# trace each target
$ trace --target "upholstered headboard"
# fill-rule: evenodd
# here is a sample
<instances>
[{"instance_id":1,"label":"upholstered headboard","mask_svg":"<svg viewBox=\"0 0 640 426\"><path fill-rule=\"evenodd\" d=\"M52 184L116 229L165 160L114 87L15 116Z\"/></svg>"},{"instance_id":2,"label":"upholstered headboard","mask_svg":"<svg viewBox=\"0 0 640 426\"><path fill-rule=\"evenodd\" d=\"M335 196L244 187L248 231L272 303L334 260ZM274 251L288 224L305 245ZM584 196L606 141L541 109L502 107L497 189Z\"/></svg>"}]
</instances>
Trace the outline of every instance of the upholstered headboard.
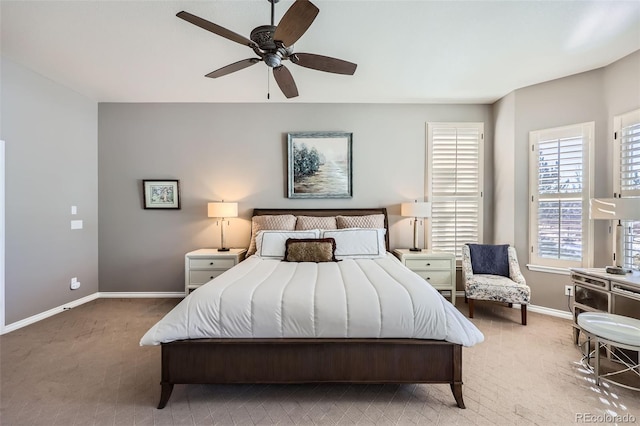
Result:
<instances>
[{"instance_id":1,"label":"upholstered headboard","mask_svg":"<svg viewBox=\"0 0 640 426\"><path fill-rule=\"evenodd\" d=\"M378 214L384 214L384 226L387 232L385 234L385 240L386 248L388 251L390 246L389 239L389 229L387 212L386 208L366 208L344 209L277 209L257 208L253 210L253 216L270 215L278 215L289 214L297 216L336 216L340 215L345 216L360 216Z\"/></svg>"}]
</instances>

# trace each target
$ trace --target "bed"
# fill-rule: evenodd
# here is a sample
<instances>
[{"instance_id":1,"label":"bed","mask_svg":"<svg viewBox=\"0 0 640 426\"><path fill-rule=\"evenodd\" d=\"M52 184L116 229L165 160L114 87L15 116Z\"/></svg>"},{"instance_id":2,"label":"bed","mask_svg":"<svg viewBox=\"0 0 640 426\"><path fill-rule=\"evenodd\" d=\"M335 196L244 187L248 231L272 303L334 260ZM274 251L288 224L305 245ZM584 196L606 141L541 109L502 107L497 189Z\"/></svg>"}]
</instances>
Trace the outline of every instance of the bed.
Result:
<instances>
[{"instance_id":1,"label":"bed","mask_svg":"<svg viewBox=\"0 0 640 426\"><path fill-rule=\"evenodd\" d=\"M465 408L462 392L462 346L471 346L484 340L482 334L435 290L388 253L373 259L346 259L339 262L313 263L293 263L265 258L263 249L208 283L187 297L140 340L143 345L160 344L162 352L160 410L166 406L175 384L282 383L432 383L449 384L458 407ZM378 233L383 249L389 250L388 220L385 208L367 209L254 209L253 216L354 217L383 215L384 232ZM370 275L372 283L387 282L396 287L402 281L402 292L388 297L399 299L388 303L383 287L364 291L357 280L352 282L350 276ZM329 297L341 300L338 289L344 288L345 297L350 292L358 296L345 303L331 303L339 312L329 312L318 301ZM302 279L295 285L281 283L278 277L290 275L294 271L302 277L312 275L318 277L312 286ZM309 319L287 321L280 309L310 311ZM291 308L271 296L279 291L285 300L283 288L294 295L298 305ZM418 323L420 317L433 317L431 311L445 312L437 327ZM208 325L198 322L210 309L219 316ZM305 308L303 295L306 287L313 288L313 301ZM259 285L253 276L262 269L270 271ZM358 315L377 324L359 326ZM414 310L395 309L403 304ZM237 295L248 293L249 302ZM251 311L251 318L246 320L246 309ZM425 293L433 294L427 303ZM266 305L257 305L264 298ZM377 296L379 306L372 302ZM340 321L347 324L345 332ZM227 325L217 324L224 319Z\"/></svg>"}]
</instances>

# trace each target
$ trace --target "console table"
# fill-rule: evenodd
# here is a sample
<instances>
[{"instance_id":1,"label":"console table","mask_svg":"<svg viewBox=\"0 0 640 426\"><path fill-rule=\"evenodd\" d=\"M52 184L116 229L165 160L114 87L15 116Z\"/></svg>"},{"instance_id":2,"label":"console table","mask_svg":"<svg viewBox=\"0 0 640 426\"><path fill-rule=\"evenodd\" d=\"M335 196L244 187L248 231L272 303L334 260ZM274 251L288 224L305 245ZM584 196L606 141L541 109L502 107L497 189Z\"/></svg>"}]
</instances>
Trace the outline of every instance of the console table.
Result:
<instances>
[{"instance_id":1,"label":"console table","mask_svg":"<svg viewBox=\"0 0 640 426\"><path fill-rule=\"evenodd\" d=\"M580 332L580 328L577 323L577 316L583 312L600 312L615 313L616 297L640 301L640 273L636 271L625 275L607 274L603 268L572 268L571 272L574 300L572 305L573 325L573 335L575 343L578 344Z\"/></svg>"}]
</instances>

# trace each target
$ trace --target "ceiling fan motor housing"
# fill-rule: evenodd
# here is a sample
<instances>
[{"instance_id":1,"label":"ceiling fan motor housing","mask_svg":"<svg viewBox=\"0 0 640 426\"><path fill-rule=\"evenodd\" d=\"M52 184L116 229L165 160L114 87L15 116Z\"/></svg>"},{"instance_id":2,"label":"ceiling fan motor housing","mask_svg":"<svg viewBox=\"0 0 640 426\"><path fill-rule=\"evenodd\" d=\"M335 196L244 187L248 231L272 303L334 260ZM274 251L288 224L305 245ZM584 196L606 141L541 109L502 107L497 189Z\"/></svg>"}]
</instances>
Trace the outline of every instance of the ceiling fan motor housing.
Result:
<instances>
[{"instance_id":1,"label":"ceiling fan motor housing","mask_svg":"<svg viewBox=\"0 0 640 426\"><path fill-rule=\"evenodd\" d=\"M280 66L283 59L287 59L289 55L293 52L293 46L286 47L281 44L274 41L273 36L277 27L272 25L264 25L253 29L250 35L250 39L256 43L260 49L255 51L261 56L264 61L269 67L274 68Z\"/></svg>"},{"instance_id":2,"label":"ceiling fan motor housing","mask_svg":"<svg viewBox=\"0 0 640 426\"><path fill-rule=\"evenodd\" d=\"M277 47L273 39L273 35L275 32L277 27L272 25L264 25L256 28L252 30L250 35L250 39L256 43L261 49L266 51L275 50Z\"/></svg>"}]
</instances>

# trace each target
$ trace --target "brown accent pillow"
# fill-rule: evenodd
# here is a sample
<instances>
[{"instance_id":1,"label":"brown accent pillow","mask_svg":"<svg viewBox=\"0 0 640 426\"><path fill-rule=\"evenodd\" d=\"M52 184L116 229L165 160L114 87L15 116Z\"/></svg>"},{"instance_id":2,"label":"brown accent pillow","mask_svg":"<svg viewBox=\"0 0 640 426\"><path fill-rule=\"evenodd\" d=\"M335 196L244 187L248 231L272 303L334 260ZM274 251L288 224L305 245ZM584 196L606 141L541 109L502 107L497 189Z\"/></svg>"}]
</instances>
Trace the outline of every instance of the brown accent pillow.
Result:
<instances>
[{"instance_id":1,"label":"brown accent pillow","mask_svg":"<svg viewBox=\"0 0 640 426\"><path fill-rule=\"evenodd\" d=\"M308 239L298 239L288 238L285 244L285 253L284 260L290 262L326 262L337 261L334 255L335 254L336 244L334 238Z\"/></svg>"}]
</instances>

